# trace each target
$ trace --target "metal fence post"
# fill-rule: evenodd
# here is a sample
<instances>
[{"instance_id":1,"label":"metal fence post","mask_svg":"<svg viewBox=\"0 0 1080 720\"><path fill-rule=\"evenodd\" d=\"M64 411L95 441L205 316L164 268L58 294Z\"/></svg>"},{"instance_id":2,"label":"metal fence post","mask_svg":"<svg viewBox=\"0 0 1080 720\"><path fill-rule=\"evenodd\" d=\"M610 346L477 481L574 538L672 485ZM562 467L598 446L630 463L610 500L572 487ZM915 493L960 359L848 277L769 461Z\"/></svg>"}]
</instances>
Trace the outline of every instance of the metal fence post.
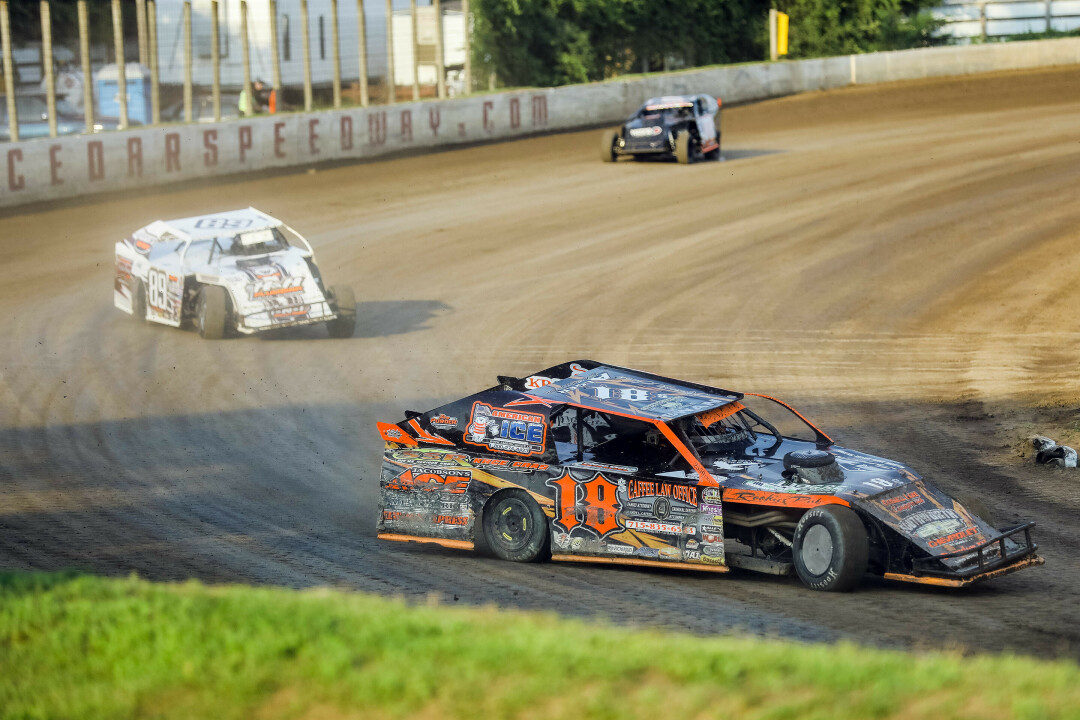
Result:
<instances>
[{"instance_id":1,"label":"metal fence post","mask_svg":"<svg viewBox=\"0 0 1080 720\"><path fill-rule=\"evenodd\" d=\"M473 85L472 74L471 22L471 17L469 5L469 0L462 0L462 9L464 17L464 39L465 49L464 72L464 80L465 84L464 91L466 95L471 94Z\"/></svg>"},{"instance_id":2,"label":"metal fence post","mask_svg":"<svg viewBox=\"0 0 1080 720\"><path fill-rule=\"evenodd\" d=\"M312 88L309 25L308 0L301 0L301 25L303 46L304 100L304 105L305 111L310 112L312 108Z\"/></svg>"},{"instance_id":3,"label":"metal fence post","mask_svg":"<svg viewBox=\"0 0 1080 720\"><path fill-rule=\"evenodd\" d=\"M280 102L282 93L281 84L280 48L278 36L277 13L277 7L276 0L269 0L270 24L272 68L273 106L272 111L276 112L278 103Z\"/></svg>"},{"instance_id":4,"label":"metal fence post","mask_svg":"<svg viewBox=\"0 0 1080 720\"><path fill-rule=\"evenodd\" d=\"M146 0L135 0L137 28L138 50L139 63L144 66L148 65L147 36L146 5Z\"/></svg>"},{"instance_id":5,"label":"metal fence post","mask_svg":"<svg viewBox=\"0 0 1080 720\"><path fill-rule=\"evenodd\" d=\"M85 131L89 133L94 131L94 108L92 67L90 57L90 35L88 13L86 0L78 0L77 9L79 31L80 57L83 76L83 100L85 124Z\"/></svg>"},{"instance_id":6,"label":"metal fence post","mask_svg":"<svg viewBox=\"0 0 1080 720\"><path fill-rule=\"evenodd\" d=\"M183 35L184 57L184 79L183 94L185 122L191 123L193 119L193 108L192 69L193 63L191 1L185 0L183 8Z\"/></svg>"},{"instance_id":7,"label":"metal fence post","mask_svg":"<svg viewBox=\"0 0 1080 720\"><path fill-rule=\"evenodd\" d=\"M341 105L341 62L339 32L338 7L338 0L331 0L332 28L333 75L333 105L334 109L340 109Z\"/></svg>"},{"instance_id":8,"label":"metal fence post","mask_svg":"<svg viewBox=\"0 0 1080 720\"><path fill-rule=\"evenodd\" d=\"M126 74L122 25L122 17L120 0L112 0L112 14L115 56L117 72L117 86L120 117L119 126L125 129L128 125L128 116Z\"/></svg>"},{"instance_id":9,"label":"metal fence post","mask_svg":"<svg viewBox=\"0 0 1080 720\"><path fill-rule=\"evenodd\" d=\"M774 62L778 60L778 48L777 27L778 17L777 10L773 8L769 10L768 22L769 24L769 43L770 61Z\"/></svg>"},{"instance_id":10,"label":"metal fence post","mask_svg":"<svg viewBox=\"0 0 1080 720\"><path fill-rule=\"evenodd\" d=\"M387 40L388 66L387 76L388 104L392 104L396 102L396 82L394 62L393 31L393 0L386 0Z\"/></svg>"},{"instance_id":11,"label":"metal fence post","mask_svg":"<svg viewBox=\"0 0 1080 720\"><path fill-rule=\"evenodd\" d=\"M212 75L212 94L213 116L215 122L220 122L221 118L220 54L220 48L219 5L218 0L211 0L211 53Z\"/></svg>"},{"instance_id":12,"label":"metal fence post","mask_svg":"<svg viewBox=\"0 0 1080 720\"><path fill-rule=\"evenodd\" d=\"M148 49L151 75L151 124L160 124L160 87L158 55L157 19L156 14L156 0L147 0Z\"/></svg>"},{"instance_id":13,"label":"metal fence post","mask_svg":"<svg viewBox=\"0 0 1080 720\"><path fill-rule=\"evenodd\" d=\"M362 107L367 107L369 103L368 86L367 52L366 31L366 22L364 4L364 0L357 0L358 26L359 62L360 102Z\"/></svg>"},{"instance_id":14,"label":"metal fence post","mask_svg":"<svg viewBox=\"0 0 1080 720\"><path fill-rule=\"evenodd\" d=\"M416 0L410 0L410 15L411 35L412 57L412 100L417 102L420 98L419 73L419 53L417 11L417 7Z\"/></svg>"},{"instance_id":15,"label":"metal fence post","mask_svg":"<svg viewBox=\"0 0 1080 720\"><path fill-rule=\"evenodd\" d=\"M8 4L7 0L0 0L0 42L3 46L3 68L5 84L5 94L8 113L9 134L12 142L19 142L19 131L17 109L15 98L15 89Z\"/></svg>"},{"instance_id":16,"label":"metal fence post","mask_svg":"<svg viewBox=\"0 0 1080 720\"><path fill-rule=\"evenodd\" d=\"M44 71L44 81L46 85L46 94L49 134L51 138L57 137L56 100L52 44L50 7L48 0L43 0L39 3L42 34L42 51Z\"/></svg>"},{"instance_id":17,"label":"metal fence post","mask_svg":"<svg viewBox=\"0 0 1080 720\"><path fill-rule=\"evenodd\" d=\"M987 25L986 4L981 2L979 6L980 18L980 32L981 40L984 44L987 40Z\"/></svg>"},{"instance_id":18,"label":"metal fence post","mask_svg":"<svg viewBox=\"0 0 1080 720\"><path fill-rule=\"evenodd\" d=\"M444 50L443 21L441 5L441 0L433 0L433 8L435 16L435 31L436 35L435 56L437 79L437 95L439 99L445 99L447 94Z\"/></svg>"},{"instance_id":19,"label":"metal fence post","mask_svg":"<svg viewBox=\"0 0 1080 720\"><path fill-rule=\"evenodd\" d=\"M241 18L241 50L243 62L243 86L242 91L246 97L249 114L253 114L257 109L256 99L253 93L250 58L248 27L248 11L247 0L241 0L240 6Z\"/></svg>"}]
</instances>

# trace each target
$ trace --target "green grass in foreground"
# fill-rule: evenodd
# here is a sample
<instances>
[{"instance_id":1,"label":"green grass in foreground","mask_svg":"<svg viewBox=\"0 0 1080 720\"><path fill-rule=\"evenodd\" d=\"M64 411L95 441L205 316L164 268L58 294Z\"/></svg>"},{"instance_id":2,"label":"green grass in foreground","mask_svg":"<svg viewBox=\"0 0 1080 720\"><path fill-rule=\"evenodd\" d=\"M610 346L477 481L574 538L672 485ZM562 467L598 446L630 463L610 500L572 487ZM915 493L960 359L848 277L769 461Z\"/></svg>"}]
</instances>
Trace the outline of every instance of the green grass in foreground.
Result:
<instances>
[{"instance_id":1,"label":"green grass in foreground","mask_svg":"<svg viewBox=\"0 0 1080 720\"><path fill-rule=\"evenodd\" d=\"M947 654L909 654L843 645L809 646L741 637L701 638L677 634L627 630L544 615L405 604L391 599L326 590L308 591L154 584L136 579L112 580L88 576L0 573L0 718L307 718L311 719L404 717L663 718L1003 718L1080 717L1080 667L1070 662L1040 662L1009 656L963 658ZM917 609L912 609L911 626L917 632Z\"/></svg>"}]
</instances>

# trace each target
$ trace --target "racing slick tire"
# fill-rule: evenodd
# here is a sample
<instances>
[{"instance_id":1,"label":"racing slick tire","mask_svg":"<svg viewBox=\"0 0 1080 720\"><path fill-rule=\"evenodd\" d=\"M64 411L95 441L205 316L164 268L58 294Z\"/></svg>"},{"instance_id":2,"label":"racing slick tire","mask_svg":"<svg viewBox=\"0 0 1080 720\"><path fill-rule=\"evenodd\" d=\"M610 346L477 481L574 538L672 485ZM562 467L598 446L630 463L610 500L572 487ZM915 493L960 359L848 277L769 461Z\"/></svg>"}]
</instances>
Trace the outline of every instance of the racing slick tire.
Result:
<instances>
[{"instance_id":1,"label":"racing slick tire","mask_svg":"<svg viewBox=\"0 0 1080 720\"><path fill-rule=\"evenodd\" d=\"M485 539L490 549L501 559L517 562L536 562L546 558L550 552L548 520L539 506L524 490L508 489L495 495L485 508L483 514L483 530Z\"/></svg>"},{"instance_id":2,"label":"racing slick tire","mask_svg":"<svg viewBox=\"0 0 1080 720\"><path fill-rule=\"evenodd\" d=\"M854 511L844 506L830 505L811 509L802 516L796 527L792 544L793 559L798 578L812 590L840 592L847 591L857 586L867 569L869 556L869 543L865 526Z\"/></svg>"},{"instance_id":3,"label":"racing slick tire","mask_svg":"<svg viewBox=\"0 0 1080 720\"><path fill-rule=\"evenodd\" d=\"M692 136L689 132L682 132L677 136L676 141L675 155L678 163L683 164L691 163L694 159L694 140Z\"/></svg>"},{"instance_id":4,"label":"racing slick tire","mask_svg":"<svg viewBox=\"0 0 1080 720\"><path fill-rule=\"evenodd\" d=\"M617 158L615 150L615 144L618 137L618 132L611 130L607 130L602 133L600 148L600 156L602 161L608 163L615 162Z\"/></svg>"},{"instance_id":5,"label":"racing slick tire","mask_svg":"<svg viewBox=\"0 0 1080 720\"><path fill-rule=\"evenodd\" d=\"M226 332L227 314L227 292L223 287L212 285L207 285L200 290L197 301L196 324L199 334L202 338L215 340L224 338Z\"/></svg>"},{"instance_id":6,"label":"racing slick tire","mask_svg":"<svg viewBox=\"0 0 1080 720\"><path fill-rule=\"evenodd\" d=\"M331 286L328 291L332 299L332 306L338 317L326 324L330 338L350 338L354 334L356 322L356 301L352 288L348 286Z\"/></svg>"},{"instance_id":7,"label":"racing slick tire","mask_svg":"<svg viewBox=\"0 0 1080 720\"><path fill-rule=\"evenodd\" d=\"M132 308L132 316L137 322L144 323L148 322L147 297L147 292L145 286L141 280L135 279L131 286Z\"/></svg>"}]
</instances>

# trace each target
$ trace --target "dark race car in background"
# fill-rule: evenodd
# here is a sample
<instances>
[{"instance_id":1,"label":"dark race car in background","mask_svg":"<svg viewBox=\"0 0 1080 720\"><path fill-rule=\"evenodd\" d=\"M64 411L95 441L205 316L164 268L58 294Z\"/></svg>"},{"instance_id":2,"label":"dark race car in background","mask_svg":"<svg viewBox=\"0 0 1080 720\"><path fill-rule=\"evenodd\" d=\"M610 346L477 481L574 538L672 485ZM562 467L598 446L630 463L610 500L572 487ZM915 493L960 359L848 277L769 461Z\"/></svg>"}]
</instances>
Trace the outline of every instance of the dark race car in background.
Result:
<instances>
[{"instance_id":1,"label":"dark race car in background","mask_svg":"<svg viewBox=\"0 0 1080 720\"><path fill-rule=\"evenodd\" d=\"M706 94L656 97L649 100L617 131L607 130L602 134L600 146L601 159L605 162L614 162L620 157L642 158L647 157L674 159L681 163L689 163L701 159L719 160L721 156L720 101Z\"/></svg>"},{"instance_id":2,"label":"dark race car in background","mask_svg":"<svg viewBox=\"0 0 1080 720\"><path fill-rule=\"evenodd\" d=\"M496 556L513 561L551 560L655 566L725 572L731 567L781 575L796 574L810 589L839 591L852 588L868 573L894 580L956 587L1044 563L1031 539L1030 521L1001 530L900 463L840 447L787 404L765 396L734 392L586 360L558 365L526 378L500 377L496 386L426 412L407 412L405 421L378 424L385 445L380 484L379 537L387 540L429 542L471 550L480 535Z\"/></svg>"}]
</instances>

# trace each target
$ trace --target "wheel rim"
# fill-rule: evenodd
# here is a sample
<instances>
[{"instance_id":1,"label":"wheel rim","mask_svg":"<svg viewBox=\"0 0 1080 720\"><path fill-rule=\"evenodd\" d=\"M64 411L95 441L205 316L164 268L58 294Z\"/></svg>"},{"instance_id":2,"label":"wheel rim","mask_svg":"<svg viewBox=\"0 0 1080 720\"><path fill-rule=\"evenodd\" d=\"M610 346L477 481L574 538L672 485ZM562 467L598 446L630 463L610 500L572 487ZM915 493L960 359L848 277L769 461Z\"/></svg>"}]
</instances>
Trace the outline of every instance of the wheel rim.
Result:
<instances>
[{"instance_id":1,"label":"wheel rim","mask_svg":"<svg viewBox=\"0 0 1080 720\"><path fill-rule=\"evenodd\" d=\"M816 576L824 574L831 565L834 546L832 535L824 525L814 525L806 533L802 542L800 554L804 567L812 574Z\"/></svg>"},{"instance_id":2,"label":"wheel rim","mask_svg":"<svg viewBox=\"0 0 1080 720\"><path fill-rule=\"evenodd\" d=\"M508 550L516 551L525 547L531 539L533 531L533 520L529 509L521 499L511 498L499 504L496 510L494 526L495 540Z\"/></svg>"}]
</instances>

